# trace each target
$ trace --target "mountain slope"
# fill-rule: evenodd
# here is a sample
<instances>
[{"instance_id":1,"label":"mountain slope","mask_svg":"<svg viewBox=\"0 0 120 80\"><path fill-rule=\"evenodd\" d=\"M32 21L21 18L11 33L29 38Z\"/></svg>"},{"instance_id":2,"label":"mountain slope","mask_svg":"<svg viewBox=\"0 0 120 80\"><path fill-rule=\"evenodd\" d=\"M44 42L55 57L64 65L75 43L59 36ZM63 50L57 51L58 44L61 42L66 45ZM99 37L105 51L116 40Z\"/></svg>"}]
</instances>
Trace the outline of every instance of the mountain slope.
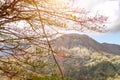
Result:
<instances>
[{"instance_id":1,"label":"mountain slope","mask_svg":"<svg viewBox=\"0 0 120 80\"><path fill-rule=\"evenodd\" d=\"M58 48L62 48L63 47L69 49L76 47L85 48L86 48L91 51L103 53L107 53L120 55L120 46L112 44L107 44L109 43L105 44L106 43L102 44L98 42L86 35L72 34L64 34L66 35L61 35L63 36L59 37L55 40L54 41L56 47Z\"/></svg>"},{"instance_id":2,"label":"mountain slope","mask_svg":"<svg viewBox=\"0 0 120 80\"><path fill-rule=\"evenodd\" d=\"M120 55L120 45L113 44L103 43L102 45L104 46L111 51L111 53L117 54Z\"/></svg>"},{"instance_id":3,"label":"mountain slope","mask_svg":"<svg viewBox=\"0 0 120 80\"><path fill-rule=\"evenodd\" d=\"M55 44L54 45L57 49L58 53L56 54L56 58L58 62L62 68L63 72L64 70L64 75L73 79L74 80L120 80L120 47L119 45L104 43L100 43L98 42L86 35L72 34L66 34L59 37L55 40L54 41Z\"/></svg>"},{"instance_id":4,"label":"mountain slope","mask_svg":"<svg viewBox=\"0 0 120 80\"><path fill-rule=\"evenodd\" d=\"M50 42L54 42L54 48L56 51L55 56L56 60L59 64L65 77L69 77L73 79L71 80L120 80L120 53L119 49L120 47L119 45L104 43L100 43L98 42L86 35L72 34L66 34L59 37L52 41ZM46 57L45 56L44 60L48 60L50 62L54 62L54 59L50 55ZM28 49L31 52L38 52L35 46L32 47ZM59 74L59 70L56 71L58 71ZM57 69L57 67L55 68ZM115 55L116 54L118 55Z\"/></svg>"}]
</instances>

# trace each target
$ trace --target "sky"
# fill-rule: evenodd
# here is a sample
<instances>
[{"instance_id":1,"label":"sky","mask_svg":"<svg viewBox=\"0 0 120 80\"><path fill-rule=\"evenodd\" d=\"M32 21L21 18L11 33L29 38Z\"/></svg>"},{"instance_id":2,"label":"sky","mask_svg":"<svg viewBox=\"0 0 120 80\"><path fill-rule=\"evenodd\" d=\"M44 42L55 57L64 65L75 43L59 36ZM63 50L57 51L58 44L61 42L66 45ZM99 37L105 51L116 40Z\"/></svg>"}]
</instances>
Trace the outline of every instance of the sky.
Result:
<instances>
[{"instance_id":1,"label":"sky","mask_svg":"<svg viewBox=\"0 0 120 80\"><path fill-rule=\"evenodd\" d=\"M92 35L91 37L101 43L105 43L118 44L120 45L120 32L115 32L117 33L107 33L103 35L98 35L100 36L96 35Z\"/></svg>"},{"instance_id":2,"label":"sky","mask_svg":"<svg viewBox=\"0 0 120 80\"><path fill-rule=\"evenodd\" d=\"M106 24L107 28L108 26L109 32L102 34L94 34L90 35L91 37L99 42L104 43L104 42L114 44L119 44L120 46L120 0L74 0L74 2L75 6L73 7L80 7L85 8L89 10L94 13L97 12L98 12L103 15L108 16L108 20Z\"/></svg>"}]
</instances>

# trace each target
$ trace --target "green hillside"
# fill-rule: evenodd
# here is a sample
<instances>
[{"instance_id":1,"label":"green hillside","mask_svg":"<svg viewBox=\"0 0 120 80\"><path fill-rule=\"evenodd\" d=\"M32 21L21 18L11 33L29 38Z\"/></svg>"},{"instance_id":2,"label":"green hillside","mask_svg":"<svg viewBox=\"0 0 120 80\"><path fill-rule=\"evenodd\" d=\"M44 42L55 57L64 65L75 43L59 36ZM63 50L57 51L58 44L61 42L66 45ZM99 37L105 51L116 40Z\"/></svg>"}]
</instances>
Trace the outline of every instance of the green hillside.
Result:
<instances>
[{"instance_id":1,"label":"green hillside","mask_svg":"<svg viewBox=\"0 0 120 80\"><path fill-rule=\"evenodd\" d=\"M85 49L81 49L78 47L77 47L70 49L65 49L65 47L63 51L62 52L67 56L61 56L64 57L62 60L61 64L65 71L65 75L66 77L70 77L74 80L120 80L120 56L116 55L112 56L114 55L108 55L97 52L93 52L93 53L88 50L84 48Z\"/></svg>"}]
</instances>

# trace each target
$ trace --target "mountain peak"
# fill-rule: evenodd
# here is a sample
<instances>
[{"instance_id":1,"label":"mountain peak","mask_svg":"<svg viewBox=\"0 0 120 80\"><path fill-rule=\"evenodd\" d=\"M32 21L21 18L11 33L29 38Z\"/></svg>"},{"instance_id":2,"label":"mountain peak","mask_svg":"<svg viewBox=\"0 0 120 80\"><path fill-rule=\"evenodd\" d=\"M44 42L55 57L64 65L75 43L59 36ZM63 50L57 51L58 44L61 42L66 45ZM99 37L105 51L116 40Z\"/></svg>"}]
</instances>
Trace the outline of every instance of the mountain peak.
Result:
<instances>
[{"instance_id":1,"label":"mountain peak","mask_svg":"<svg viewBox=\"0 0 120 80\"><path fill-rule=\"evenodd\" d=\"M75 34L65 34L61 36L64 37L72 37L77 38L81 37L86 38L90 38L88 35L84 34L79 34L73 33Z\"/></svg>"},{"instance_id":2,"label":"mountain peak","mask_svg":"<svg viewBox=\"0 0 120 80\"><path fill-rule=\"evenodd\" d=\"M82 34L65 34L59 37L55 40L55 45L60 47L64 47L70 49L68 48L79 47L77 46L82 47L87 47L88 48L92 46L92 48L94 44L95 46L101 44L99 43L93 39L88 36L84 34L80 35Z\"/></svg>"},{"instance_id":3,"label":"mountain peak","mask_svg":"<svg viewBox=\"0 0 120 80\"><path fill-rule=\"evenodd\" d=\"M120 54L120 46L112 44L105 43L103 44L102 42L102 44L96 41L90 37L85 34L65 34L61 36L54 40L55 46L55 47L59 48L63 48L61 47L68 49L70 49L76 47L85 48L89 50L96 51L94 52L99 52L104 53L102 52L108 53L119 54L120 56L119 52Z\"/></svg>"}]
</instances>

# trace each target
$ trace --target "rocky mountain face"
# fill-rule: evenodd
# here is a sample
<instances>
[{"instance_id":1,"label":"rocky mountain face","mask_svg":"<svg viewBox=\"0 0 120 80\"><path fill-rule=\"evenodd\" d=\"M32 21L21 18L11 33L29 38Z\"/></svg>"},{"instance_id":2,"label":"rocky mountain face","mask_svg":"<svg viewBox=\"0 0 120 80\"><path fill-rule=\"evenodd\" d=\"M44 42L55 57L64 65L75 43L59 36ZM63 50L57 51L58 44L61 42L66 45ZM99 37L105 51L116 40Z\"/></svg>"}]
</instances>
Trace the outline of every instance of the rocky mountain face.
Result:
<instances>
[{"instance_id":1,"label":"rocky mountain face","mask_svg":"<svg viewBox=\"0 0 120 80\"><path fill-rule=\"evenodd\" d=\"M56 54L56 58L60 65L62 69L65 76L70 77L74 80L120 80L120 68L119 70L120 64L120 47L119 45L104 43L100 43L98 42L86 35L72 34L66 34L59 37L53 41L54 43L55 50L59 53Z\"/></svg>"},{"instance_id":2,"label":"rocky mountain face","mask_svg":"<svg viewBox=\"0 0 120 80\"><path fill-rule=\"evenodd\" d=\"M55 46L58 48L63 48L70 49L76 47L82 48L86 48L87 49L95 52L106 53L115 54L120 55L120 45L111 44L105 43L100 43L98 42L86 35L72 34L66 34L60 37L55 40L54 41Z\"/></svg>"},{"instance_id":3,"label":"rocky mountain face","mask_svg":"<svg viewBox=\"0 0 120 80\"><path fill-rule=\"evenodd\" d=\"M103 43L102 45L106 47L107 49L111 51L111 53L115 54L120 55L120 45L113 44Z\"/></svg>"}]
</instances>

